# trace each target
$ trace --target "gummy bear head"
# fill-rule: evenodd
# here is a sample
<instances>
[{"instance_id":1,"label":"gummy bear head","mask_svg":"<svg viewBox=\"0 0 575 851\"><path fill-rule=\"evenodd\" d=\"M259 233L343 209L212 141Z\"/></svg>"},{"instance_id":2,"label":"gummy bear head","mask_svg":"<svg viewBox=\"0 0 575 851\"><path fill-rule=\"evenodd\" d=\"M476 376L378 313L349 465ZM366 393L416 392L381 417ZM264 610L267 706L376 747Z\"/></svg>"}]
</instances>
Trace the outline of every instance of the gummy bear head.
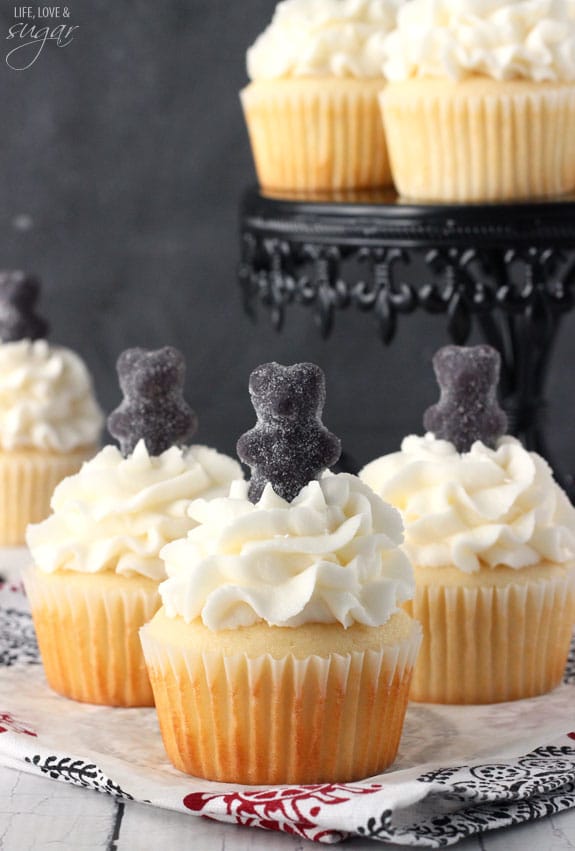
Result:
<instances>
[{"instance_id":1,"label":"gummy bear head","mask_svg":"<svg viewBox=\"0 0 575 851\"><path fill-rule=\"evenodd\" d=\"M25 308L31 306L37 301L40 291L40 285L38 280L20 271L6 271L0 273L0 296L3 301L16 306Z\"/></svg>"},{"instance_id":2,"label":"gummy bear head","mask_svg":"<svg viewBox=\"0 0 575 851\"><path fill-rule=\"evenodd\" d=\"M45 337L48 332L48 323L41 317L36 314L36 306L40 293L40 282L35 278L21 271L0 271L0 341L5 342L13 342L24 339L37 340Z\"/></svg>"},{"instance_id":3,"label":"gummy bear head","mask_svg":"<svg viewBox=\"0 0 575 851\"><path fill-rule=\"evenodd\" d=\"M301 363L291 366L284 366L273 362L259 366L251 373L249 387L252 403L260 421L267 422L277 422L311 420L318 418L325 402L325 378L323 372L317 365L310 363Z\"/></svg>"},{"instance_id":4,"label":"gummy bear head","mask_svg":"<svg viewBox=\"0 0 575 851\"><path fill-rule=\"evenodd\" d=\"M500 357L498 352L490 346L484 344L471 347L445 346L437 352L433 359L433 364L439 385L444 390L448 390L451 396L464 397L471 392L478 396L486 396L495 392L498 384L500 369Z\"/></svg>"},{"instance_id":5,"label":"gummy bear head","mask_svg":"<svg viewBox=\"0 0 575 851\"><path fill-rule=\"evenodd\" d=\"M118 359L117 368L120 385L126 399L146 399L150 400L164 398L170 395L175 391L180 392L183 387L185 379L185 363L182 354L175 348L168 346L157 350L148 350L141 348L133 348L125 350Z\"/></svg>"}]
</instances>

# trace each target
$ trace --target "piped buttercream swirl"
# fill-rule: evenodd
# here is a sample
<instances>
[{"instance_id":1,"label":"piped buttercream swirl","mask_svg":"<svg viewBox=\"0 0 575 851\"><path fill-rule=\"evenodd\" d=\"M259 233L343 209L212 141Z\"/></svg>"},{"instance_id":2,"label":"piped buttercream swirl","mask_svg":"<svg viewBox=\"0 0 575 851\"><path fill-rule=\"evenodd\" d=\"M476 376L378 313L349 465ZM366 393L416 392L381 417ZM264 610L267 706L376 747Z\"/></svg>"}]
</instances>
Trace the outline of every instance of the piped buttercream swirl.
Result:
<instances>
[{"instance_id":1,"label":"piped buttercream swirl","mask_svg":"<svg viewBox=\"0 0 575 851\"><path fill-rule=\"evenodd\" d=\"M535 453L528 452L516 439L508 436L500 439L496 448L491 450L478 440L467 453L459 454L451 443L428 434L423 437L409 436L402 443L401 451L380 458L365 466L360 476L373 490L401 511L405 525L405 550L415 565L423 567L455 566L466 573L472 573L486 567L504 566L519 569L545 561L563 564L575 558L575 510L554 479L547 463Z\"/></svg>"},{"instance_id":2,"label":"piped buttercream swirl","mask_svg":"<svg viewBox=\"0 0 575 851\"><path fill-rule=\"evenodd\" d=\"M456 81L472 75L481 75L498 80L526 79L538 82L562 82L575 80L575 15L572 0L448 0L408 0L398 10L397 27L386 40L384 70L389 81L401 81L416 77L448 78Z\"/></svg>"},{"instance_id":3,"label":"piped buttercream swirl","mask_svg":"<svg viewBox=\"0 0 575 851\"><path fill-rule=\"evenodd\" d=\"M282 500L268 483L259 502L252 504L247 498L247 483L234 483L228 498L193 502L189 512L199 524L185 539L168 544L162 551L168 578L159 588L168 617L180 616L188 623L199 617L211 630L232 629L264 621L271 626L296 627L307 622L382 625L405 599L412 597L414 588L411 564L399 547L403 539L400 514L380 499L355 476L325 474L320 480L309 483L291 503Z\"/></svg>"},{"instance_id":4,"label":"piped buttercream swirl","mask_svg":"<svg viewBox=\"0 0 575 851\"><path fill-rule=\"evenodd\" d=\"M325 76L367 78L382 77L385 38L395 25L399 0L285 0L277 5L272 21L248 51L247 58L248 73L251 80L266 80L290 77L310 77Z\"/></svg>"},{"instance_id":5,"label":"piped buttercream swirl","mask_svg":"<svg viewBox=\"0 0 575 851\"><path fill-rule=\"evenodd\" d=\"M99 442L103 421L103 415L95 399L90 375L82 359L68 348L51 346L45 340L0 343L0 447L6 450L33 449L63 453L82 447L88 447Z\"/></svg>"},{"instance_id":6,"label":"piped buttercream swirl","mask_svg":"<svg viewBox=\"0 0 575 851\"><path fill-rule=\"evenodd\" d=\"M37 568L49 573L64 570L92 573L111 570L123 575L138 574L157 580L165 579L164 566L159 556L160 550L169 542L184 536L197 523L188 513L189 502L201 496L209 498L228 492L231 481L242 476L240 466L236 461L209 448L197 445L184 449L173 447L158 456L149 456L144 442L140 441L132 454L124 458L116 446L106 446L75 475L64 480L56 487L51 504L53 513L45 521L28 527L27 542Z\"/></svg>"}]
</instances>

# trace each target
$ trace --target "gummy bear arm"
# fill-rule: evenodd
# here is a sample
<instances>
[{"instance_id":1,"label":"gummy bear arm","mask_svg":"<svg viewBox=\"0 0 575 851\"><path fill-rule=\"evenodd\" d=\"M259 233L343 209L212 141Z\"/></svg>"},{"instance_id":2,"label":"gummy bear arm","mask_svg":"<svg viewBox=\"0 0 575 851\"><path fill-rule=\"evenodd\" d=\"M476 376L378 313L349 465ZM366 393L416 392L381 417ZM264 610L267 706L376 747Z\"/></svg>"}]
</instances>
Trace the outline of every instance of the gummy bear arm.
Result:
<instances>
[{"instance_id":1,"label":"gummy bear arm","mask_svg":"<svg viewBox=\"0 0 575 851\"><path fill-rule=\"evenodd\" d=\"M108 429L112 434L119 429L123 428L124 418L125 420L125 415L119 408L110 413L108 417L107 422Z\"/></svg>"},{"instance_id":2,"label":"gummy bear arm","mask_svg":"<svg viewBox=\"0 0 575 851\"><path fill-rule=\"evenodd\" d=\"M267 483L267 479L265 477L255 474L251 476L248 492L248 499L253 504L257 503L261 497L264 489Z\"/></svg>"},{"instance_id":3,"label":"gummy bear arm","mask_svg":"<svg viewBox=\"0 0 575 851\"><path fill-rule=\"evenodd\" d=\"M31 323L29 336L31 340L45 339L49 332L49 323L40 317L34 317L34 319Z\"/></svg>"},{"instance_id":4,"label":"gummy bear arm","mask_svg":"<svg viewBox=\"0 0 575 851\"><path fill-rule=\"evenodd\" d=\"M327 463L328 468L334 465L339 461L342 453L342 443L340 439L332 433L330 433L330 443L333 447L333 451L331 456L331 460Z\"/></svg>"},{"instance_id":5,"label":"gummy bear arm","mask_svg":"<svg viewBox=\"0 0 575 851\"><path fill-rule=\"evenodd\" d=\"M498 413L498 422L496 427L500 434L504 434L507 432L509 421L507 414L504 409L500 409Z\"/></svg>"},{"instance_id":6,"label":"gummy bear arm","mask_svg":"<svg viewBox=\"0 0 575 851\"><path fill-rule=\"evenodd\" d=\"M438 405L433 405L426 410L423 417L423 424L425 431L433 433L438 426Z\"/></svg>"},{"instance_id":7,"label":"gummy bear arm","mask_svg":"<svg viewBox=\"0 0 575 851\"><path fill-rule=\"evenodd\" d=\"M183 442L187 442L189 443L196 433L198 429L198 418L196 414L191 411L191 417L188 429L184 437ZM184 427L185 429L185 422Z\"/></svg>"},{"instance_id":8,"label":"gummy bear arm","mask_svg":"<svg viewBox=\"0 0 575 851\"><path fill-rule=\"evenodd\" d=\"M255 449L259 433L257 427L256 427L241 435L236 444L236 450L240 460L249 465L253 464L253 450Z\"/></svg>"},{"instance_id":9,"label":"gummy bear arm","mask_svg":"<svg viewBox=\"0 0 575 851\"><path fill-rule=\"evenodd\" d=\"M131 425L131 419L130 415L123 405L122 405L109 414L107 421L107 428L111 435L118 440L121 440L129 434Z\"/></svg>"},{"instance_id":10,"label":"gummy bear arm","mask_svg":"<svg viewBox=\"0 0 575 851\"><path fill-rule=\"evenodd\" d=\"M325 470L335 465L341 456L342 448L341 440L335 435L328 431L324 431L321 435L317 448L316 454L317 458L313 459L318 470L318 475Z\"/></svg>"}]
</instances>

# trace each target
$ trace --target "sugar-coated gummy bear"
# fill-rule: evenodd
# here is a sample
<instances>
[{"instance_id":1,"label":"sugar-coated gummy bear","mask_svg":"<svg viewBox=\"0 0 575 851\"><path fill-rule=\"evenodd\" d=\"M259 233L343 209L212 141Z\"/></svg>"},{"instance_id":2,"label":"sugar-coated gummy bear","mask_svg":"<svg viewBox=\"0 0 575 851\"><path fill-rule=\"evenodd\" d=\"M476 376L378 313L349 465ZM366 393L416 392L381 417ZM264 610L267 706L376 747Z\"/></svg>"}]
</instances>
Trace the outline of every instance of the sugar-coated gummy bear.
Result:
<instances>
[{"instance_id":1,"label":"sugar-coated gummy bear","mask_svg":"<svg viewBox=\"0 0 575 851\"><path fill-rule=\"evenodd\" d=\"M183 356L177 349L168 346L158 350L148 350L141 348L126 349L118 358L117 371L124 398L119 407L108 417L108 430L119 442L124 457L132 452L138 442L143 438L150 455L157 456L172 446L184 446L191 438L197 429L197 418L183 397L185 374L185 364Z\"/></svg>"},{"instance_id":2,"label":"sugar-coated gummy bear","mask_svg":"<svg viewBox=\"0 0 575 851\"><path fill-rule=\"evenodd\" d=\"M494 448L499 437L505 433L508 419L496 400L500 369L500 355L495 349L487 345L479 345L474 347L445 346L434 355L433 364L441 392L439 402L424 413L424 427L438 438L450 441L460 453L468 452L475 441L481 441L487 446Z\"/></svg>"},{"instance_id":3,"label":"sugar-coated gummy bear","mask_svg":"<svg viewBox=\"0 0 575 851\"><path fill-rule=\"evenodd\" d=\"M14 342L25 339L33 340L44 338L48 332L48 323L36 314L36 306L40 293L40 284L38 280L20 271L0 271L0 340L5 343Z\"/></svg>"},{"instance_id":4,"label":"sugar-coated gummy bear","mask_svg":"<svg viewBox=\"0 0 575 851\"><path fill-rule=\"evenodd\" d=\"M341 452L341 441L325 428L320 418L325 401L325 375L316 364L307 363L285 366L275 363L262 364L252 372L249 383L250 396L257 415L257 425L238 439L237 451L241 460L251 468L252 474L249 490L249 500L254 503L258 501L267 483L271 483L275 492L284 499L292 501L304 486L319 476L324 470L337 462Z\"/></svg>"}]
</instances>

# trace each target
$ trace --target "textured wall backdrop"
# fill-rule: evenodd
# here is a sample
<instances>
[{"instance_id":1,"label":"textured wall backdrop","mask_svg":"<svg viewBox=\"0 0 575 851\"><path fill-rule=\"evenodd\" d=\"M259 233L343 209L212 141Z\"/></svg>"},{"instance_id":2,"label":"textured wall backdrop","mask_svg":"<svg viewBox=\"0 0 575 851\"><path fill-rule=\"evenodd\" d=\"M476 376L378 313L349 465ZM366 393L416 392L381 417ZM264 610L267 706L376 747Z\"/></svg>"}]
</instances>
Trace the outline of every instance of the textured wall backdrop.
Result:
<instances>
[{"instance_id":1,"label":"textured wall backdrop","mask_svg":"<svg viewBox=\"0 0 575 851\"><path fill-rule=\"evenodd\" d=\"M94 373L99 397L108 410L119 401L114 366L117 355L125 346L177 344L188 360L188 396L200 415L199 440L232 452L237 436L254 422L246 388L250 370L261 361L315 360L326 370L328 382L327 424L343 438L347 451L361 461L397 447L403 434L421 430L421 412L436 396L429 359L437 346L447 342L443 319L423 316L403 317L395 344L385 350L368 315L341 314L331 340L321 342L309 312L292 310L283 333L277 336L263 315L254 327L242 312L236 279L238 256L237 221L240 192L255 179L237 93L245 82L244 51L272 14L272 0L135 0L73 0L68 5L76 29L73 42L63 49L50 42L29 70L10 71L3 58L13 43L4 40L14 19L14 4L3 2L0 14L0 111L0 266L31 269L45 281L43 307L52 324L52 339L82 352ZM575 341L569 317L558 348L551 378L550 430L553 444L567 466L575 469L575 380L572 376Z\"/></svg>"}]
</instances>

